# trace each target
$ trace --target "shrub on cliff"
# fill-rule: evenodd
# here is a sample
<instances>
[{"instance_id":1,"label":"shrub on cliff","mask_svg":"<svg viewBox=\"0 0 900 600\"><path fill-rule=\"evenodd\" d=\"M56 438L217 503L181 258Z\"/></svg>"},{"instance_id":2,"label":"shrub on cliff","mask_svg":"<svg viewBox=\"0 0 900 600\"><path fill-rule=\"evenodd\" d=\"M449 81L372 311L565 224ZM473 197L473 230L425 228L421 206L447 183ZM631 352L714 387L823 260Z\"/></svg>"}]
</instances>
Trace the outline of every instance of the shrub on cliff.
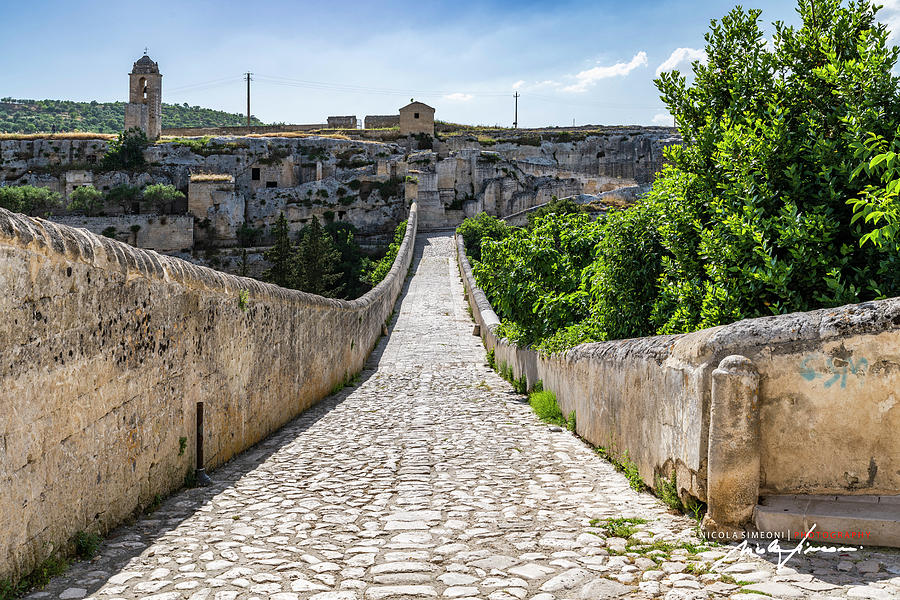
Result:
<instances>
[{"instance_id":1,"label":"shrub on cliff","mask_svg":"<svg viewBox=\"0 0 900 600\"><path fill-rule=\"evenodd\" d=\"M403 221L397 226L392 243L390 244L386 253L381 259L371 264L370 269L364 273L362 278L365 283L374 287L384 279L392 267L401 246L406 231L407 221Z\"/></svg>"},{"instance_id":2,"label":"shrub on cliff","mask_svg":"<svg viewBox=\"0 0 900 600\"><path fill-rule=\"evenodd\" d=\"M144 167L146 163L143 153L149 144L146 134L138 128L132 128L119 134L117 139L110 143L107 153L103 158L101 165L104 169L110 170L125 169L139 169Z\"/></svg>"},{"instance_id":3,"label":"shrub on cliff","mask_svg":"<svg viewBox=\"0 0 900 600\"><path fill-rule=\"evenodd\" d=\"M171 212L173 203L185 197L183 193L177 190L173 185L165 184L153 184L147 186L143 192L144 201L149 204L162 214Z\"/></svg>"},{"instance_id":4,"label":"shrub on cliff","mask_svg":"<svg viewBox=\"0 0 900 600\"><path fill-rule=\"evenodd\" d=\"M15 212L27 214L33 216L45 216L52 210L61 206L60 194L47 188L28 185L21 186L0 186L0 207Z\"/></svg>"},{"instance_id":5,"label":"shrub on cliff","mask_svg":"<svg viewBox=\"0 0 900 600\"><path fill-rule=\"evenodd\" d=\"M80 212L88 216L96 216L103 210L103 194L92 185L86 185L75 188L69 195L68 211Z\"/></svg>"}]
</instances>

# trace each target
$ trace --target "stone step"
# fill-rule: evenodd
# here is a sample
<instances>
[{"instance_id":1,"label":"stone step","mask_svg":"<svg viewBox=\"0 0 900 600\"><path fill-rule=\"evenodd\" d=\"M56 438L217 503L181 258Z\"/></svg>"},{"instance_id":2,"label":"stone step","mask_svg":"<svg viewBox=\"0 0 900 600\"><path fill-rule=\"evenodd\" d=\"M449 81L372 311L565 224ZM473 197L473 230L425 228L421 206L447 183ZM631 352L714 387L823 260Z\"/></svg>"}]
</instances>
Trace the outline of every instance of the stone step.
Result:
<instances>
[{"instance_id":1,"label":"stone step","mask_svg":"<svg viewBox=\"0 0 900 600\"><path fill-rule=\"evenodd\" d=\"M814 531L807 540L833 545L900 547L900 496L880 496L870 495L848 496L798 495L774 495L761 498L754 512L754 522L759 531L789 531L792 539L799 539L815 525Z\"/></svg>"}]
</instances>

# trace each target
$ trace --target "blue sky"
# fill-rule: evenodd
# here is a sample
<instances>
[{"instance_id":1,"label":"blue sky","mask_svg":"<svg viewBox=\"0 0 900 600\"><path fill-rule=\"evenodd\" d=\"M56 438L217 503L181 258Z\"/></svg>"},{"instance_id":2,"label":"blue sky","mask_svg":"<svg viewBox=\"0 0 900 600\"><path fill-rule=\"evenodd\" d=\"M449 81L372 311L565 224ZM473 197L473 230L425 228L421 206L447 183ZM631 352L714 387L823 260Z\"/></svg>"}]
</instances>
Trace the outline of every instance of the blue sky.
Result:
<instances>
[{"instance_id":1,"label":"blue sky","mask_svg":"<svg viewBox=\"0 0 900 600\"><path fill-rule=\"evenodd\" d=\"M652 81L659 66L670 63L688 69L688 58L697 55L710 19L724 16L734 1L613 1L393 2L98 2L19 2L0 0L0 96L107 101L127 99L127 73L146 45L163 74L163 101L244 112L246 92L241 73L254 72L252 113L266 122L322 123L327 115L391 114L413 97L436 107L438 119L473 124L512 124L514 90L519 90L519 125L525 127L579 124L647 124L670 122ZM793 1L760 0L743 5L763 9L763 21L797 21ZM900 0L882 1L895 6Z\"/></svg>"}]
</instances>

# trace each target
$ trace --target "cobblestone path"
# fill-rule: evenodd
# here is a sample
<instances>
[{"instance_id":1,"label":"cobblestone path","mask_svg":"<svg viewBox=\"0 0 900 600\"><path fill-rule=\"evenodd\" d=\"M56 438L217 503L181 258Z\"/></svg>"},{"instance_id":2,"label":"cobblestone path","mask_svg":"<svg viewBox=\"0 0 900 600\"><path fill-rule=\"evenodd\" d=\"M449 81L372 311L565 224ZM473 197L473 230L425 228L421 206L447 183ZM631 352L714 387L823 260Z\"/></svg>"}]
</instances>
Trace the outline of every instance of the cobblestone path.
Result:
<instances>
[{"instance_id":1,"label":"cobblestone path","mask_svg":"<svg viewBox=\"0 0 900 600\"><path fill-rule=\"evenodd\" d=\"M670 514L654 496L632 491L624 477L571 433L539 423L521 397L485 365L481 341L472 335L450 234L420 235L413 272L389 338L383 338L357 384L320 403L263 443L213 473L213 488L183 490L166 500L157 511L111 533L95 560L79 563L30 598L148 598L152 600L233 600L240 597L279 600L378 600L393 598L479 598L488 600L638 598L764 598L753 591L784 598L900 598L900 560L893 550L796 557L777 573L772 559L732 555L710 573L708 568L731 548L708 548L694 536L694 520Z\"/></svg>"}]
</instances>

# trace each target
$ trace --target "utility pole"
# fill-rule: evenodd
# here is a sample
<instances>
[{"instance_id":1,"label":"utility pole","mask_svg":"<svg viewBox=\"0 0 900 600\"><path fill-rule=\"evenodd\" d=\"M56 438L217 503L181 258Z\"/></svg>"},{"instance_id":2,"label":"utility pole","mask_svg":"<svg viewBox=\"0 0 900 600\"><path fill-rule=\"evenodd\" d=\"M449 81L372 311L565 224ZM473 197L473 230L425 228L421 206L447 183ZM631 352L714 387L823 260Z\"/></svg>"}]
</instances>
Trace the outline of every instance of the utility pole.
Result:
<instances>
[{"instance_id":1,"label":"utility pole","mask_svg":"<svg viewBox=\"0 0 900 600\"><path fill-rule=\"evenodd\" d=\"M250 96L250 87L251 77L252 73L250 72L245 73L247 85L247 127L249 128L251 125Z\"/></svg>"},{"instance_id":2,"label":"utility pole","mask_svg":"<svg viewBox=\"0 0 900 600\"><path fill-rule=\"evenodd\" d=\"M515 103L515 115L514 119L513 128L516 129L518 124L517 113L517 109L518 99L520 95L517 91L514 93Z\"/></svg>"}]
</instances>

